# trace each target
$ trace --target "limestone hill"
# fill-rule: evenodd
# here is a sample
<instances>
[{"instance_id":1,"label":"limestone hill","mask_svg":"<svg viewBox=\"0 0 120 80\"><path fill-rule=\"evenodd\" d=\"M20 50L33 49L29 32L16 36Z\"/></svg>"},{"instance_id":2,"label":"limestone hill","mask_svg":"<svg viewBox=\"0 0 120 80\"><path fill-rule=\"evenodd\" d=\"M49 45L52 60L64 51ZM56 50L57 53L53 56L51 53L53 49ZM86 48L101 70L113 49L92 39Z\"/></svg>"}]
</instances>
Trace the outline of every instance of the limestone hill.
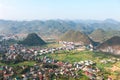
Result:
<instances>
[{"instance_id":1,"label":"limestone hill","mask_svg":"<svg viewBox=\"0 0 120 80\"><path fill-rule=\"evenodd\" d=\"M108 30L106 31L102 29L98 29L94 31L89 35L93 41L102 43L103 42L115 36L120 36L120 31L114 30Z\"/></svg>"},{"instance_id":2,"label":"limestone hill","mask_svg":"<svg viewBox=\"0 0 120 80\"><path fill-rule=\"evenodd\" d=\"M29 46L37 46L44 45L46 43L35 33L30 33L32 34L28 34L28 36L22 41L20 41L20 45L21 44Z\"/></svg>"},{"instance_id":3,"label":"limestone hill","mask_svg":"<svg viewBox=\"0 0 120 80\"><path fill-rule=\"evenodd\" d=\"M107 52L111 53L118 54L120 55L120 37L116 36L114 37L113 37L110 39L102 43L98 48L100 51Z\"/></svg>"},{"instance_id":4,"label":"limestone hill","mask_svg":"<svg viewBox=\"0 0 120 80\"><path fill-rule=\"evenodd\" d=\"M86 35L78 31L70 30L68 31L60 37L60 40L64 41L75 42L82 42L86 45L92 43L91 39Z\"/></svg>"}]
</instances>

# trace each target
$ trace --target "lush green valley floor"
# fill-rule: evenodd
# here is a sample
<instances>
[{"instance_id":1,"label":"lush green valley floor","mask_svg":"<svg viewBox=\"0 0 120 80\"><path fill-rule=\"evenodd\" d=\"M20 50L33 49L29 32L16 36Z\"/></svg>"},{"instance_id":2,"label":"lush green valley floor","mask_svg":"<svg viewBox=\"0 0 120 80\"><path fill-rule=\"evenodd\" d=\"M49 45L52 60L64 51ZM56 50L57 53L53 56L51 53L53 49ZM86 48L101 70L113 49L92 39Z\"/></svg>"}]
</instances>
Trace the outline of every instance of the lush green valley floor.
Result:
<instances>
[{"instance_id":1,"label":"lush green valley floor","mask_svg":"<svg viewBox=\"0 0 120 80\"><path fill-rule=\"evenodd\" d=\"M114 59L119 59L119 57L116 57L112 55L104 53L97 52L87 51L80 51L75 50L71 51L59 51L55 53L48 54L40 56L37 57L41 57L46 56L52 58L56 60L67 62L73 63L76 62L87 60L91 60L95 62L96 62L96 66L101 70L105 77L106 76L111 76L115 79L117 79L120 75L120 61L116 61L115 63L109 63L111 62L104 64L99 61L103 60ZM25 62L21 62L17 64L11 64L8 66L14 66L14 67L18 66L27 65L32 66L37 63L34 61L23 61ZM1 65L5 65L7 64L1 63L0 64ZM112 69L116 68L115 69L115 70ZM84 76L83 78L85 78Z\"/></svg>"},{"instance_id":2,"label":"lush green valley floor","mask_svg":"<svg viewBox=\"0 0 120 80\"><path fill-rule=\"evenodd\" d=\"M111 76L116 79L119 75L120 77L120 71L119 73L120 69L120 61L118 61L114 63L109 62L105 64L100 62L102 60L117 59L119 59L119 56L117 56L117 57L110 54L102 53L98 52L86 51L77 51L73 50L75 51L60 51L53 54L47 54L46 56L53 58L57 60L63 61L67 62L66 61L71 63L87 60L91 60L95 62L96 62L96 66L101 70L105 77L106 76ZM112 71L113 66L117 66L117 69L114 71Z\"/></svg>"}]
</instances>

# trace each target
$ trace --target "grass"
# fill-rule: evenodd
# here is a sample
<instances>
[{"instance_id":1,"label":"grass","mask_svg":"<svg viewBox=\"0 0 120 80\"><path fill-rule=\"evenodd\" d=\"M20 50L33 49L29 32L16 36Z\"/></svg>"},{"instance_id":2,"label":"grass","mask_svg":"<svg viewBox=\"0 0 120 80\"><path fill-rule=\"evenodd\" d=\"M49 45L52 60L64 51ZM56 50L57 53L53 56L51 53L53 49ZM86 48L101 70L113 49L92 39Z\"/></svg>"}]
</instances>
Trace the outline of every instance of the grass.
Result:
<instances>
[{"instance_id":1,"label":"grass","mask_svg":"<svg viewBox=\"0 0 120 80\"><path fill-rule=\"evenodd\" d=\"M31 48L29 49L34 48L57 48L62 46L62 44L60 44L57 42L50 42L46 44L41 46L30 46L26 48Z\"/></svg>"},{"instance_id":2,"label":"grass","mask_svg":"<svg viewBox=\"0 0 120 80\"><path fill-rule=\"evenodd\" d=\"M97 63L96 65L100 70L101 68L101 70L104 74L106 76L111 75L115 76L119 75L114 73L116 72L110 72L109 69L114 65L120 68L120 61L115 63L111 63L103 64L100 62L103 58L104 59L116 58L116 57L110 54L101 53L99 52L85 51L78 51L75 50L71 51L59 51L55 53L51 54L41 55L43 56L37 56L39 57L48 56L46 57L54 58L56 60L62 61L66 62L66 61L71 63L87 60L91 60ZM17 64L11 64L8 66L14 66L15 67L19 65L19 66L26 65L32 66L37 63L34 61L23 61L25 62L21 62ZM82 77L84 78L80 80L87 80L87 77ZM5 65L7 64L0 63L0 65ZM73 80L75 79L70 79Z\"/></svg>"},{"instance_id":3,"label":"grass","mask_svg":"<svg viewBox=\"0 0 120 80\"><path fill-rule=\"evenodd\" d=\"M20 62L20 63L13 65L16 66L21 66L25 65L32 66L37 63L34 61L23 61L25 62Z\"/></svg>"},{"instance_id":4,"label":"grass","mask_svg":"<svg viewBox=\"0 0 120 80\"><path fill-rule=\"evenodd\" d=\"M12 63L8 65L3 63L0 63L0 65L5 66L3 65L11 66L15 66L13 67L18 66L25 66L23 65L32 66L37 63L34 61L25 61L23 62L22 62L15 64Z\"/></svg>"},{"instance_id":5,"label":"grass","mask_svg":"<svg viewBox=\"0 0 120 80\"><path fill-rule=\"evenodd\" d=\"M106 60L109 59L114 58L118 58L118 55L117 57L110 54L103 53L99 52L85 51L83 51L79 52L81 51L77 51L73 50L75 51L59 51L53 54L47 54L46 56L53 58L60 61L63 61L67 62L65 61L72 63L80 61L88 60L92 60L92 61L96 62L96 66L99 68L106 78L108 77L106 76L113 75L111 76L115 76L119 75L114 73L116 72L112 72L107 69L109 69L114 65L120 68L120 62L119 61L115 63L110 63L104 64L100 62L101 60L106 59ZM84 76L83 78L85 78ZM85 80L87 80L86 78Z\"/></svg>"},{"instance_id":6,"label":"grass","mask_svg":"<svg viewBox=\"0 0 120 80\"><path fill-rule=\"evenodd\" d=\"M0 62L0 65L5 66L6 64Z\"/></svg>"},{"instance_id":7,"label":"grass","mask_svg":"<svg viewBox=\"0 0 120 80\"><path fill-rule=\"evenodd\" d=\"M114 57L110 55L105 56L107 55L106 54L96 53L98 52L84 51L80 51L82 52L77 51L73 50L75 51L60 51L53 54L47 54L47 56L61 61L67 61L71 63L75 62L75 61L79 62L77 61L86 60L92 60L96 62L100 61L102 59L106 59Z\"/></svg>"},{"instance_id":8,"label":"grass","mask_svg":"<svg viewBox=\"0 0 120 80\"><path fill-rule=\"evenodd\" d=\"M110 55L97 52L87 51L80 51L82 52L74 50L72 51L59 51L53 54L47 54L45 55L51 58L53 58L60 61L68 62L72 63L80 61L89 60L91 60L97 63L97 67L100 67L98 68L104 69L106 67L110 67L114 64L111 63L105 64L100 63L100 60L105 59L113 58L115 56ZM17 64L10 64L10 66L15 66L20 65L18 66L27 65L32 66L37 62L33 61L23 61L25 62L21 62ZM120 62L116 63L116 66L117 64L120 68ZM5 65L7 64L0 63L0 65ZM41 57L46 56L44 55L42 56L38 56Z\"/></svg>"},{"instance_id":9,"label":"grass","mask_svg":"<svg viewBox=\"0 0 120 80\"><path fill-rule=\"evenodd\" d=\"M116 66L120 68L120 62L118 62L114 64L116 65Z\"/></svg>"},{"instance_id":10,"label":"grass","mask_svg":"<svg viewBox=\"0 0 120 80\"><path fill-rule=\"evenodd\" d=\"M47 54L46 56L53 58L60 61L68 62L72 63L86 60L91 60L97 63L97 65L96 66L101 69L104 69L106 67L112 67L113 63L102 64L100 61L103 59L107 59L114 58L114 56L103 53L88 51L80 51L82 52L74 50L72 51L59 51L53 54Z\"/></svg>"}]
</instances>

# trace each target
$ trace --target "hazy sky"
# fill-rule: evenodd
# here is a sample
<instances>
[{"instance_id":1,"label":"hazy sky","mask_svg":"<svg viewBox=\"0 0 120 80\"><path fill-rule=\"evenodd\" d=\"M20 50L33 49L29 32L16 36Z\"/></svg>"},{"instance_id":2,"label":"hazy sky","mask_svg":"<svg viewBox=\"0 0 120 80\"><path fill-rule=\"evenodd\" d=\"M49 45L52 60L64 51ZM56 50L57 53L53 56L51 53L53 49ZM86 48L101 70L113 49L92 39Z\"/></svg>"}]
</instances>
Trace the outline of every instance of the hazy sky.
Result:
<instances>
[{"instance_id":1,"label":"hazy sky","mask_svg":"<svg viewBox=\"0 0 120 80\"><path fill-rule=\"evenodd\" d=\"M40 20L53 19L92 19L103 20L107 18L112 18L120 21L120 0L0 0L0 19L18 20L32 20L36 19Z\"/></svg>"}]
</instances>

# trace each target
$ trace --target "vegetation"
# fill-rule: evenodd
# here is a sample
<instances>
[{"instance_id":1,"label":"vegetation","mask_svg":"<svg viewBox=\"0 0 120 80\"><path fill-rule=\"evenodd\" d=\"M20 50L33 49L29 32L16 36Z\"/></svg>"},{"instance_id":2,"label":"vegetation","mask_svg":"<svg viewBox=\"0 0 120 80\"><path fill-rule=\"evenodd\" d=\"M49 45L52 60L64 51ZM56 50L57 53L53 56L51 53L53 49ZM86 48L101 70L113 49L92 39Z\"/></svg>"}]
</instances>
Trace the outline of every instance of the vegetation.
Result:
<instances>
[{"instance_id":1,"label":"vegetation","mask_svg":"<svg viewBox=\"0 0 120 80\"><path fill-rule=\"evenodd\" d=\"M94 41L98 42L102 42L105 41L105 31L102 29L98 29L94 31L89 35Z\"/></svg>"},{"instance_id":2,"label":"vegetation","mask_svg":"<svg viewBox=\"0 0 120 80\"><path fill-rule=\"evenodd\" d=\"M37 63L34 61L22 61L24 62L20 62L16 64L12 63L7 64L3 63L0 62L0 65L4 65L11 66L17 67L15 66L24 66L25 65L32 66Z\"/></svg>"},{"instance_id":3,"label":"vegetation","mask_svg":"<svg viewBox=\"0 0 120 80\"><path fill-rule=\"evenodd\" d=\"M110 54L102 53L98 52L84 51L78 52L80 51L62 51L58 52L54 54L47 54L46 56L53 58L57 60L63 61L66 62L66 61L71 63L87 60L91 60L97 63L96 64L96 65L101 71L105 77L106 78L111 75L115 77L115 80L118 74L119 76L119 73L115 73L115 72L111 70L114 65L118 67L118 69L115 69L120 71L120 62L119 61L115 63L106 63L106 64L99 62L102 60L112 59L115 58L119 58L120 56L114 56ZM85 79L85 76L84 77Z\"/></svg>"},{"instance_id":4,"label":"vegetation","mask_svg":"<svg viewBox=\"0 0 120 80\"><path fill-rule=\"evenodd\" d=\"M116 55L120 55L120 51L119 53L120 47L120 37L116 36L114 37L113 37L110 39L109 39L98 46L97 48L99 51L106 52Z\"/></svg>"},{"instance_id":5,"label":"vegetation","mask_svg":"<svg viewBox=\"0 0 120 80\"><path fill-rule=\"evenodd\" d=\"M67 62L73 63L76 62L80 61L84 60L82 61L87 60L92 60L97 63L98 67L102 68L107 67L110 65L111 65L111 63L106 65L102 65L100 62L100 60L105 59L109 59L117 57L115 56L114 56L110 54L96 52L88 51L83 51L79 52L79 51L74 50L72 51L59 51L53 54L45 54L37 57L39 57L43 58L41 57L46 56L52 58L56 60ZM33 61L28 62L30 61L25 61L15 64L8 64L11 65L15 65L13 66L20 65L33 65L37 62ZM0 64L4 64L2 63L0 63ZM119 63L118 65L120 66ZM120 56L116 56L118 57ZM5 63L4 65L6 65Z\"/></svg>"},{"instance_id":6,"label":"vegetation","mask_svg":"<svg viewBox=\"0 0 120 80\"><path fill-rule=\"evenodd\" d=\"M109 39L101 44L99 47L100 47L103 48L101 47L113 46L117 46L118 45L119 47L120 43L120 37L116 36L112 37L111 39Z\"/></svg>"},{"instance_id":7,"label":"vegetation","mask_svg":"<svg viewBox=\"0 0 120 80\"><path fill-rule=\"evenodd\" d=\"M80 41L85 43L86 44L90 44L91 42L91 41L88 36L78 31L71 30L62 35L62 38L61 36L60 40L65 41L76 42L80 42Z\"/></svg>"},{"instance_id":8,"label":"vegetation","mask_svg":"<svg viewBox=\"0 0 120 80\"><path fill-rule=\"evenodd\" d=\"M57 60L63 61L67 61L71 63L77 62L83 60L92 60L98 63L100 61L98 60L105 59L113 58L113 56L108 54L96 52L88 51L80 51L82 52L78 51L74 50L75 51L59 51L53 54L47 54L47 56L53 58Z\"/></svg>"},{"instance_id":9,"label":"vegetation","mask_svg":"<svg viewBox=\"0 0 120 80\"><path fill-rule=\"evenodd\" d=\"M3 32L4 30L4 33L29 33L33 32L40 33L42 35L50 36L51 35L56 36L57 34L57 36L62 34L69 30L78 30L83 32L89 34L93 31L100 28L105 30L109 30L111 29L116 30L120 30L120 22L113 20L98 21L94 20L76 20L78 21L74 20L76 21L72 20L74 21L66 20L51 20L41 21L37 20L29 21L14 21L0 20L0 32Z\"/></svg>"},{"instance_id":10,"label":"vegetation","mask_svg":"<svg viewBox=\"0 0 120 80\"><path fill-rule=\"evenodd\" d=\"M105 76L114 75L115 77L115 78L120 74L117 72L115 72L111 70L113 66L117 66L120 70L120 63L119 61L115 63L109 63L105 64L100 62L102 60L112 59L115 58L119 58L119 56L116 56L118 57L109 54L97 52L87 51L80 51L82 52L74 50L72 51L57 51L56 53L50 54L45 54L37 57L41 57L41 59L44 55L45 56L52 58L55 58L53 59L65 62L68 62L72 63L86 60L91 60L97 63L96 64L96 65L101 71L104 75ZM17 68L17 66L27 65L28 66L32 66L37 63L34 61L23 61L25 62L21 62L16 64L10 64L7 66L12 66L16 68ZM87 80L89 79L84 75L80 77L82 78L80 79ZM60 79L62 79L60 80L67 79L62 76ZM7 64L0 63L0 65L5 65ZM19 70L21 71L16 70L17 71L20 73L23 71ZM75 80L74 79L70 77L71 80ZM46 67L46 65L43 66ZM50 67L52 66L50 65L49 65ZM56 65L55 67L57 67Z\"/></svg>"},{"instance_id":11,"label":"vegetation","mask_svg":"<svg viewBox=\"0 0 120 80\"><path fill-rule=\"evenodd\" d=\"M108 30L106 31L102 29L98 29L96 30L95 30L89 35L92 39L93 40L96 42L101 42L101 43L115 36L120 36L120 31L114 30Z\"/></svg>"},{"instance_id":12,"label":"vegetation","mask_svg":"<svg viewBox=\"0 0 120 80\"><path fill-rule=\"evenodd\" d=\"M38 46L46 44L45 43L37 34L33 33L29 34L28 35L24 40L19 42L19 44L21 44L29 46Z\"/></svg>"}]
</instances>

